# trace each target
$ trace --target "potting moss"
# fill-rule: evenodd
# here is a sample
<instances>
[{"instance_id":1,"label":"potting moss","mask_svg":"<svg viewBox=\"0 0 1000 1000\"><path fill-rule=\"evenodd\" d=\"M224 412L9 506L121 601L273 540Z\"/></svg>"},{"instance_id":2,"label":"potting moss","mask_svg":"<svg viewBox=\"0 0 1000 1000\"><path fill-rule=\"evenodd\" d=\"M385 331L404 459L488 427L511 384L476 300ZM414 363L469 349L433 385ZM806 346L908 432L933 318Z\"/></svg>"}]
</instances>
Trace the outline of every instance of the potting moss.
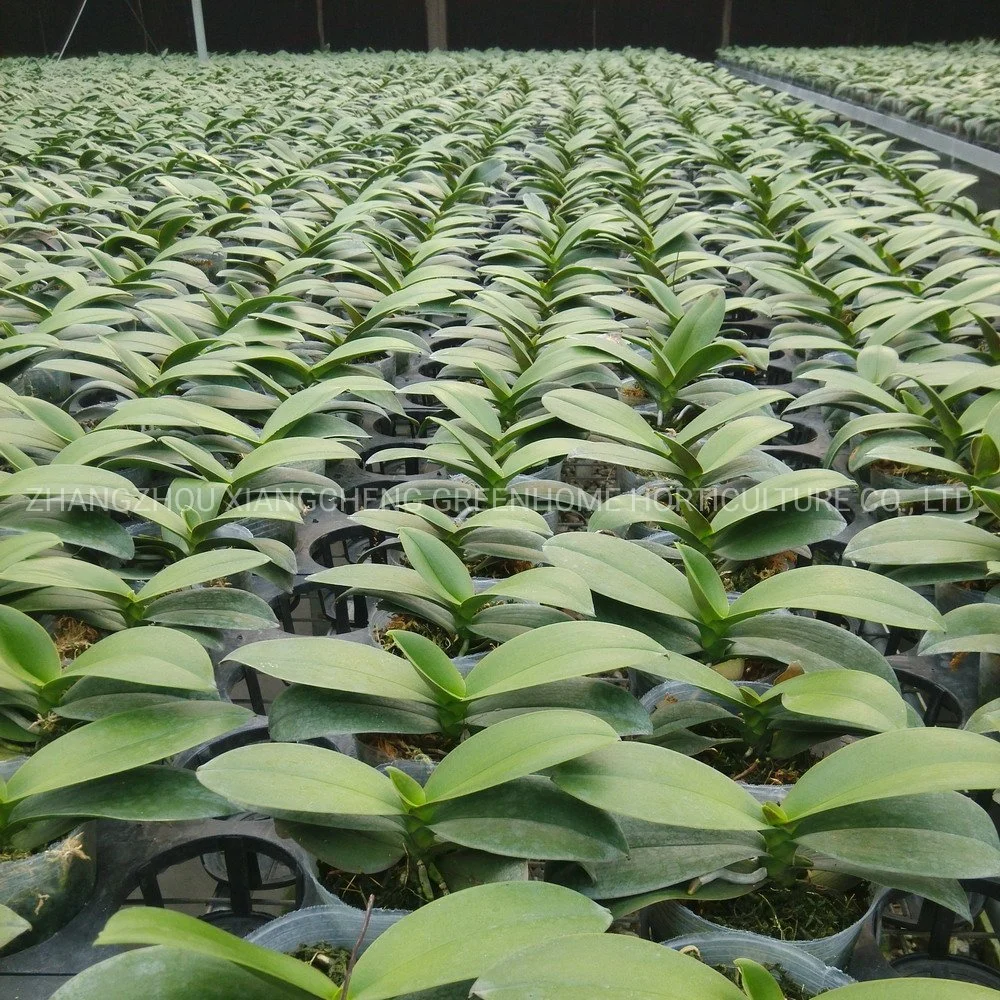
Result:
<instances>
[{"instance_id":1,"label":"potting moss","mask_svg":"<svg viewBox=\"0 0 1000 1000\"><path fill-rule=\"evenodd\" d=\"M835 934L847 928L865 915L869 905L864 888L860 886L851 891L824 890L802 879L788 887L770 883L748 894L730 900L693 901L687 905L704 918L733 929L753 932L787 941L815 940Z\"/></svg>"}]
</instances>

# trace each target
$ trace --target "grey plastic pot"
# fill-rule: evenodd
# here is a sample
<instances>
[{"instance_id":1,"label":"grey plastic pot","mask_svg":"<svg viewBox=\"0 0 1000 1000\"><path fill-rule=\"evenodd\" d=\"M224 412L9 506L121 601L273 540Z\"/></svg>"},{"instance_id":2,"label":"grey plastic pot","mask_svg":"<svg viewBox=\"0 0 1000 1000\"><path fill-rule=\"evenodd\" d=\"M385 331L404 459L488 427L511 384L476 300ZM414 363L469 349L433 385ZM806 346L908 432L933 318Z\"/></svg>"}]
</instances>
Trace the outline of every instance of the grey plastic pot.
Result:
<instances>
[{"instance_id":1,"label":"grey plastic pot","mask_svg":"<svg viewBox=\"0 0 1000 1000\"><path fill-rule=\"evenodd\" d=\"M737 931L721 934L697 934L678 937L665 942L665 946L675 950L696 949L703 963L713 967L732 967L735 959L748 958L770 969L779 970L806 993L813 996L832 989L852 984L854 980L839 969L827 965L819 959L783 942Z\"/></svg>"},{"instance_id":2,"label":"grey plastic pot","mask_svg":"<svg viewBox=\"0 0 1000 1000\"><path fill-rule=\"evenodd\" d=\"M338 902L329 905L304 908L278 918L248 935L247 941L290 955L302 948L322 944L338 948L353 949L360 935L364 919L363 911ZM375 909L372 913L368 929L359 950L361 954L378 936L407 915L407 911ZM436 988L406 995L398 1000L457 1000L468 997L469 983Z\"/></svg>"},{"instance_id":3,"label":"grey plastic pot","mask_svg":"<svg viewBox=\"0 0 1000 1000\"><path fill-rule=\"evenodd\" d=\"M980 706L1000 697L1000 656L994 653L980 653L979 658L978 697Z\"/></svg>"},{"instance_id":4,"label":"grey plastic pot","mask_svg":"<svg viewBox=\"0 0 1000 1000\"><path fill-rule=\"evenodd\" d=\"M95 824L89 823L76 828L65 837L41 851L24 858L0 863L0 901L31 924L32 929L14 940L0 954L10 954L45 940L68 923L86 904L94 888L96 876L96 843Z\"/></svg>"},{"instance_id":5,"label":"grey plastic pot","mask_svg":"<svg viewBox=\"0 0 1000 1000\"><path fill-rule=\"evenodd\" d=\"M856 942L864 926L872 920L882 905L889 890L878 888L873 891L872 902L865 914L853 923L835 934L816 939L783 941L770 936L735 930L702 917L683 905L672 901L655 904L646 910L644 916L652 936L659 939L671 939L693 935L731 938L738 933L746 943L756 942L765 945L781 945L812 957L829 966L844 968L850 960Z\"/></svg>"}]
</instances>

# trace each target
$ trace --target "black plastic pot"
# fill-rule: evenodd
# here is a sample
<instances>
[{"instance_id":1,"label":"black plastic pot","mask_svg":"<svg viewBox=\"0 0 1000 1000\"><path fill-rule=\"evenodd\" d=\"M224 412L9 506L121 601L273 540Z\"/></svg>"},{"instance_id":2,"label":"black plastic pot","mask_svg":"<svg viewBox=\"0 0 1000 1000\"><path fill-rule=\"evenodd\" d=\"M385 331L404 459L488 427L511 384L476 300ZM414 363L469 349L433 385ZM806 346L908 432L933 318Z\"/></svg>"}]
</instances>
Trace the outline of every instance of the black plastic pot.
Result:
<instances>
[{"instance_id":1,"label":"black plastic pot","mask_svg":"<svg viewBox=\"0 0 1000 1000\"><path fill-rule=\"evenodd\" d=\"M139 824L102 821L96 824L97 855L94 888L85 904L65 926L46 940L0 959L0 997L22 1000L44 1000L77 972L115 953L113 948L93 948L94 939L112 915L128 901L154 906L182 907L216 925L238 934L272 919L276 901L263 895L262 881L252 867L251 858L270 858L292 875L279 905L285 909L329 901L316 878L313 860L296 843L276 837L271 820L236 819ZM206 890L195 897L176 898L176 872L181 865L196 865L208 853L224 857L224 880L204 876Z\"/></svg>"},{"instance_id":2,"label":"black plastic pot","mask_svg":"<svg viewBox=\"0 0 1000 1000\"><path fill-rule=\"evenodd\" d=\"M952 953L956 934L963 934L963 921L944 907L918 897L894 891L885 898L871 925L862 937L856 949L850 972L860 979L876 979L906 977L934 978L965 982L1000 989L1000 970L968 957ZM881 938L892 931L926 940L926 950L907 954L888 960L880 947ZM1000 884L995 880L974 880L962 883L970 895L970 907L974 915L983 908L985 900L1000 900Z\"/></svg>"}]
</instances>

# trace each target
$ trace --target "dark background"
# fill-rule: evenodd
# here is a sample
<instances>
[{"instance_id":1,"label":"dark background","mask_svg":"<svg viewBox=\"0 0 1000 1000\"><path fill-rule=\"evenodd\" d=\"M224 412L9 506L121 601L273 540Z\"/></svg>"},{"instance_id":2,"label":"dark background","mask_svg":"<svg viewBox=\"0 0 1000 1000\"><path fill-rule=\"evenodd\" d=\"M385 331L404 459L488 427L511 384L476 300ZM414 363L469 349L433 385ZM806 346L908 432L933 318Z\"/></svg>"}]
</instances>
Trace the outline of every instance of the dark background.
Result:
<instances>
[{"instance_id":1,"label":"dark background","mask_svg":"<svg viewBox=\"0 0 1000 1000\"><path fill-rule=\"evenodd\" d=\"M721 0L448 0L449 48L555 48L661 46L705 59L712 58L720 36ZM766 0L734 0L732 44L821 45L848 44L900 44L915 41L960 40L1000 34L1000 0ZM194 46L189 0L89 0L67 55L152 50L192 51ZM209 48L214 51L310 51L318 46L315 0L203 0ZM331 48L425 49L427 40L423 0L323 0L326 40ZM75 14L80 0L0 0L0 55L43 54L58 51ZM132 12L143 14L150 43Z\"/></svg>"}]
</instances>

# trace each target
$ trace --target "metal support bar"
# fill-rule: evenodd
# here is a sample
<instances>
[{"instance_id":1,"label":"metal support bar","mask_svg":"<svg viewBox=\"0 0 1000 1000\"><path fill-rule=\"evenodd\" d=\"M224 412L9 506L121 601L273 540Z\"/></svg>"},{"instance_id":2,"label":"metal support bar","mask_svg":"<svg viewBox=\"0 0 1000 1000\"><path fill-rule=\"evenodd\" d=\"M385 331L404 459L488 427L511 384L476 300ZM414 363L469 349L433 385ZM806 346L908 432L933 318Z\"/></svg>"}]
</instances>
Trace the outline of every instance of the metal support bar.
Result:
<instances>
[{"instance_id":1,"label":"metal support bar","mask_svg":"<svg viewBox=\"0 0 1000 1000\"><path fill-rule=\"evenodd\" d=\"M425 0L425 4L427 27L428 50L448 50L447 29L447 0Z\"/></svg>"},{"instance_id":2,"label":"metal support bar","mask_svg":"<svg viewBox=\"0 0 1000 1000\"><path fill-rule=\"evenodd\" d=\"M201 0L191 0L192 14L193 18L198 58L199 62L205 64L209 59Z\"/></svg>"},{"instance_id":3,"label":"metal support bar","mask_svg":"<svg viewBox=\"0 0 1000 1000\"><path fill-rule=\"evenodd\" d=\"M720 43L720 48L724 49L729 47L731 43L731 36L733 5L733 0L723 0L722 21Z\"/></svg>"},{"instance_id":4,"label":"metal support bar","mask_svg":"<svg viewBox=\"0 0 1000 1000\"><path fill-rule=\"evenodd\" d=\"M78 10L60 51L57 57L57 61L61 60L66 50L79 23L81 17L86 6L87 0L81 0Z\"/></svg>"}]
</instances>

